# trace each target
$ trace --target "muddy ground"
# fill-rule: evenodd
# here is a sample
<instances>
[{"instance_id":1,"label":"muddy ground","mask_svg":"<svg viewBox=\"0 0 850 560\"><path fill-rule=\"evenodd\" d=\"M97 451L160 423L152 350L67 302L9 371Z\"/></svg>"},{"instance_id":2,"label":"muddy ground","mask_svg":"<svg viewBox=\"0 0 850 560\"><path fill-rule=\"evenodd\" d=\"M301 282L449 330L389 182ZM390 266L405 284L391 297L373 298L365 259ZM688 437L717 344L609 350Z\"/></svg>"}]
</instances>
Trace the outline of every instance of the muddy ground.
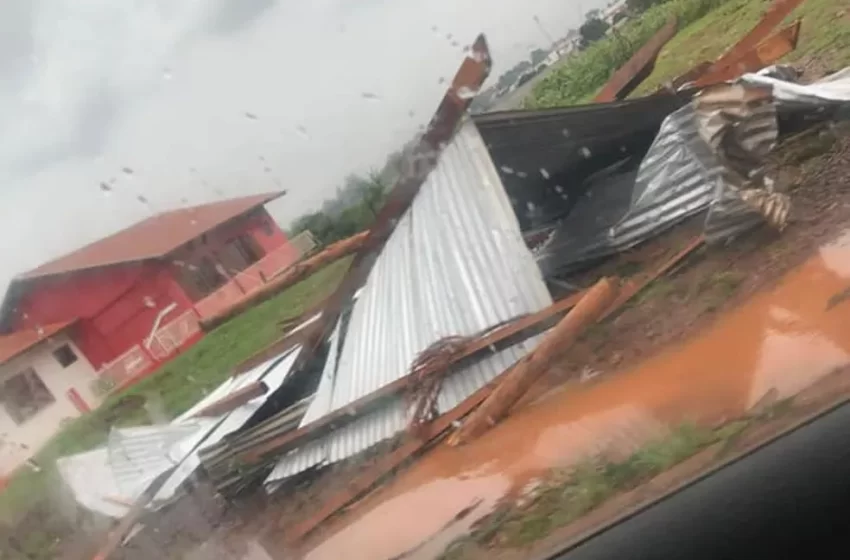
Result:
<instances>
[{"instance_id":1,"label":"muddy ground","mask_svg":"<svg viewBox=\"0 0 850 560\"><path fill-rule=\"evenodd\" d=\"M671 274L654 282L615 317L591 329L521 404L526 405L569 381L584 377L604 378L642 360L710 325L720 314L751 296L754 292L770 287L787 271L800 264L826 242L845 231L850 220L850 189L845 178L850 172L850 138L827 127L789 143L777 152L772 163L780 188L792 193L793 207L791 224L780 234L763 228L722 247L702 247ZM195 549L209 551L210 547L196 548L211 537L219 550L228 550L227 557L240 558L246 539L259 538L269 551L288 551L286 558L299 554L284 540L282 528L301 520L319 507L321 503L341 490L351 478L374 462L385 450L338 465L324 473L301 480L293 488L267 499L260 493L240 499L223 517L210 518L189 535L184 532L177 539L172 531L148 532L144 540L147 551L156 550L165 558L181 558ZM719 460L709 449L644 485L609 501L586 517L542 539L534 551L571 538L642 501L667 490ZM578 280L589 283L592 278L607 274L628 275L643 273L680 249L701 230L701 221L696 218L636 250L604 264ZM789 426L802 416L850 391L850 374L844 374L819 383L794 400L800 405L793 412L758 427L736 442L736 452ZM483 557L526 558L530 550L474 548L467 551L470 558ZM305 551L335 531L345 514L321 527L297 549ZM836 303L850 297L850 291L834 294Z\"/></svg>"},{"instance_id":2,"label":"muddy ground","mask_svg":"<svg viewBox=\"0 0 850 560\"><path fill-rule=\"evenodd\" d=\"M761 290L771 287L789 270L801 264L822 245L846 230L850 219L850 194L845 177L850 171L850 139L826 127L798 139L778 150L772 163L779 187L792 193L794 203L790 225L781 234L763 228L721 247L702 247L671 274L656 281L640 294L615 317L593 328L533 390L520 406L528 405L571 380L586 377L602 379L646 358L710 325L721 314ZM702 230L702 221L696 218L629 254L602 265L580 279L586 284L601 275L612 274L627 276L644 272L677 252ZM335 494L347 479L369 466L371 461L359 462L354 460L328 477L322 476L297 492L297 507L291 501L276 514L276 527L267 526L268 533L265 540L271 548L287 547L280 537L280 529L305 517L323 500ZM300 548L306 550L337 529L333 521L318 529ZM610 514L618 510L614 505L604 510Z\"/></svg>"}]
</instances>

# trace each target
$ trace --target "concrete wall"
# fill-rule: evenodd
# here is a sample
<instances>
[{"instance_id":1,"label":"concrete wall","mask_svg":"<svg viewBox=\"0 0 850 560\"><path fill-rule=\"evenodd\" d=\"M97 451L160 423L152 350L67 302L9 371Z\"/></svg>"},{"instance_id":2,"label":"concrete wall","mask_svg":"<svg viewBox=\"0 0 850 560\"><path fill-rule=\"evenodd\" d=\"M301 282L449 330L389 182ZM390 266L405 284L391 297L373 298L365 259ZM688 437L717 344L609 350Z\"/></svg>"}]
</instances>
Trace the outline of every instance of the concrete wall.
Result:
<instances>
[{"instance_id":1,"label":"concrete wall","mask_svg":"<svg viewBox=\"0 0 850 560\"><path fill-rule=\"evenodd\" d=\"M92 391L92 383L96 378L95 371L83 354L66 335L62 334L43 342L0 366L0 383L30 367L35 371L53 395L55 401L18 425L9 415L4 406L0 403L0 477L7 475L26 461L58 431L65 420L75 418L81 414L67 395L68 389L75 389L87 404L94 409L100 400ZM54 350L67 342L77 356L77 361L64 369L52 354Z\"/></svg>"}]
</instances>

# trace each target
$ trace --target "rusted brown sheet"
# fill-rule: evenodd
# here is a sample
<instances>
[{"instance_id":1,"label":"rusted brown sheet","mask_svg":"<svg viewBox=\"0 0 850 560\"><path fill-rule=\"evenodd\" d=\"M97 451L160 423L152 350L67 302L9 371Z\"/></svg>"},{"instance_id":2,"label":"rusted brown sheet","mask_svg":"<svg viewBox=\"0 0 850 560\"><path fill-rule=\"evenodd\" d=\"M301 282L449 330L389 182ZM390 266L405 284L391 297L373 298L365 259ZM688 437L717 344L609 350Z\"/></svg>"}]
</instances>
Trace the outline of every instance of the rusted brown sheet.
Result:
<instances>
[{"instance_id":1,"label":"rusted brown sheet","mask_svg":"<svg viewBox=\"0 0 850 560\"><path fill-rule=\"evenodd\" d=\"M511 372L503 378L483 403L451 437L449 445L460 445L473 440L490 429L508 415L510 410L541 376L549 370L555 361L569 349L585 329L599 320L604 312L615 302L619 289L619 282L608 278L602 278L588 290L576 305L554 328L547 332L538 346L511 368Z\"/></svg>"},{"instance_id":2,"label":"rusted brown sheet","mask_svg":"<svg viewBox=\"0 0 850 560\"><path fill-rule=\"evenodd\" d=\"M711 72L731 65L751 51L768 38L772 31L799 6L803 3L803 0L775 0L773 4L768 8L758 24L725 53L714 62Z\"/></svg>"},{"instance_id":3,"label":"rusted brown sheet","mask_svg":"<svg viewBox=\"0 0 850 560\"><path fill-rule=\"evenodd\" d=\"M593 101L597 103L612 102L626 97L644 81L651 73L654 68L655 62L661 50L677 32L677 21L676 17L671 17L665 25L651 38L621 67L612 75Z\"/></svg>"},{"instance_id":4,"label":"rusted brown sheet","mask_svg":"<svg viewBox=\"0 0 850 560\"><path fill-rule=\"evenodd\" d=\"M194 416L197 417L204 417L219 416L247 403L252 400L267 393L269 387L262 381L257 381L247 385L198 411Z\"/></svg>"},{"instance_id":5,"label":"rusted brown sheet","mask_svg":"<svg viewBox=\"0 0 850 560\"><path fill-rule=\"evenodd\" d=\"M511 370L509 369L468 397L457 406L427 426L418 438L410 438L398 448L372 466L349 484L347 488L327 501L318 512L289 529L281 524L289 541L295 543L307 535L323 522L342 509L362 496L372 488L382 479L406 461L445 435L454 422L458 421L468 414L484 401L491 393L498 382Z\"/></svg>"},{"instance_id":6,"label":"rusted brown sheet","mask_svg":"<svg viewBox=\"0 0 850 560\"><path fill-rule=\"evenodd\" d=\"M709 85L732 80L745 73L757 71L776 62L781 58L794 50L798 43L801 20L797 20L770 37L752 49L744 53L722 66L714 66L694 83L696 87L703 87Z\"/></svg>"},{"instance_id":7,"label":"rusted brown sheet","mask_svg":"<svg viewBox=\"0 0 850 560\"><path fill-rule=\"evenodd\" d=\"M365 231L334 243L312 256L293 265L280 275L272 279L256 291L252 293L232 307L218 314L202 320L200 325L204 331L208 332L246 310L264 301L299 282L327 265L351 254L359 250L367 238L369 232Z\"/></svg>"},{"instance_id":8,"label":"rusted brown sheet","mask_svg":"<svg viewBox=\"0 0 850 560\"><path fill-rule=\"evenodd\" d=\"M407 390L414 381L418 381L441 372L432 371L420 372L415 375L407 375L355 401L344 408L327 415L303 427L266 442L244 453L240 458L242 462L250 464L260 461L267 455L276 455L304 444L351 422L360 415L370 410L388 398L402 393ZM489 332L483 337L471 340L464 352L455 356L451 363L454 364L462 360L481 358L491 351L491 347L537 326L551 318L572 308L580 299L584 291L563 299L541 311L521 317Z\"/></svg>"}]
</instances>

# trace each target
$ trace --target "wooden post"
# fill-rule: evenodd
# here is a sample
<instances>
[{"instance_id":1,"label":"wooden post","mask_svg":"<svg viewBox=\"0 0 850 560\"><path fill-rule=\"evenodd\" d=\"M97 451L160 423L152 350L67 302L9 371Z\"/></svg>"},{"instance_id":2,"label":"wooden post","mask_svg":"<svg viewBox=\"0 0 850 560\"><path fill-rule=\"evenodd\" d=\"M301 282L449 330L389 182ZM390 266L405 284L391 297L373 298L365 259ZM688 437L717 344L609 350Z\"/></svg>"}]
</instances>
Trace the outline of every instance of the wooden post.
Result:
<instances>
[{"instance_id":1,"label":"wooden post","mask_svg":"<svg viewBox=\"0 0 850 560\"><path fill-rule=\"evenodd\" d=\"M449 440L449 445L459 445L472 440L488 430L506 416L511 408L529 389L574 342L586 327L596 322L615 300L619 290L616 281L604 277L594 285L565 317L550 331L546 334L538 347L517 363L482 404Z\"/></svg>"}]
</instances>

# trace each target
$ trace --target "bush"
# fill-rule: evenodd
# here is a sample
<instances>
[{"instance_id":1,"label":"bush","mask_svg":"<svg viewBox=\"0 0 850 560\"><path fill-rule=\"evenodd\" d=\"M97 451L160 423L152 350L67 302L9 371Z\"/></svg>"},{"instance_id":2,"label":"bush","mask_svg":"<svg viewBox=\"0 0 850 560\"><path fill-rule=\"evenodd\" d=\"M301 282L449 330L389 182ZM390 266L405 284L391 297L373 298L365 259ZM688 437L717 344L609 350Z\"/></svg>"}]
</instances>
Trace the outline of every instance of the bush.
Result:
<instances>
[{"instance_id":1,"label":"bush","mask_svg":"<svg viewBox=\"0 0 850 560\"><path fill-rule=\"evenodd\" d=\"M534 89L523 105L528 108L543 108L570 105L584 102L598 90L609 78L611 74L619 68L665 24L671 15L676 15L680 30L730 0L670 0L661 4L654 5L634 21L629 22L617 33L592 44L585 50L575 55L543 79Z\"/></svg>"}]
</instances>

